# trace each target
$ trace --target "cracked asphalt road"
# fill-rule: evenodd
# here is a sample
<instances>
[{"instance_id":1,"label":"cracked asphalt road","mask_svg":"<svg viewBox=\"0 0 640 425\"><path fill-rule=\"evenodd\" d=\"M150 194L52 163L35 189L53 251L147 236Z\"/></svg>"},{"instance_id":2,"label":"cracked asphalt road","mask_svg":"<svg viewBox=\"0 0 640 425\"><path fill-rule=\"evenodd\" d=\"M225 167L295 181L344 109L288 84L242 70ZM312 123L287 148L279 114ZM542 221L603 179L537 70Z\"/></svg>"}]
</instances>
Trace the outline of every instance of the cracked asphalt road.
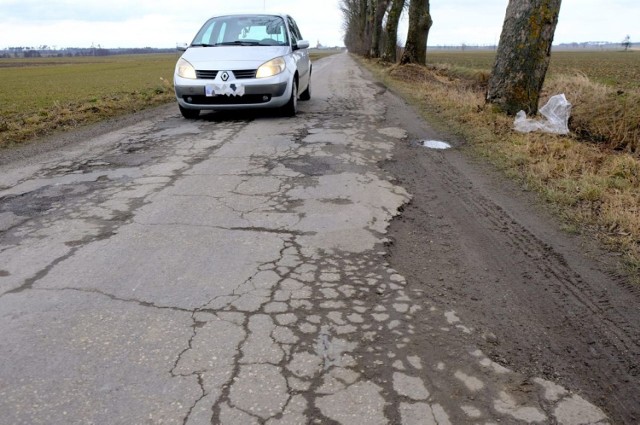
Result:
<instances>
[{"instance_id":1,"label":"cracked asphalt road","mask_svg":"<svg viewBox=\"0 0 640 425\"><path fill-rule=\"evenodd\" d=\"M8 424L464 424L526 423L607 424L611 422L602 410L579 394L540 376L524 375L489 358L470 337L476 332L455 309L436 303L388 262L388 226L412 197L380 164L391 161L396 144L406 142L407 129L389 116L388 93L365 75L347 55L337 55L315 63L313 100L301 105L301 114L291 120L263 114L207 114L195 122L180 118L174 105L156 110L139 121L36 156L37 161L17 159L2 165L0 183L0 422ZM456 335L459 343L445 344L435 335Z\"/></svg>"}]
</instances>

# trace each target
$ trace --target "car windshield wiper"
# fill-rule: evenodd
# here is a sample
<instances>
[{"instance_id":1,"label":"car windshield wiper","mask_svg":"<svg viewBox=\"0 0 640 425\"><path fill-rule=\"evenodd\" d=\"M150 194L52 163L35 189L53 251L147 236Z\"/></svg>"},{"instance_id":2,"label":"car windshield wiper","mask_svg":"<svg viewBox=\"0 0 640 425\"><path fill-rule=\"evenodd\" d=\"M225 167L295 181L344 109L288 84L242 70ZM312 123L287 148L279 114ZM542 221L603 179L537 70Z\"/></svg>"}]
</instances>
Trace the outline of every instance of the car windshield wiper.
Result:
<instances>
[{"instance_id":1,"label":"car windshield wiper","mask_svg":"<svg viewBox=\"0 0 640 425\"><path fill-rule=\"evenodd\" d=\"M260 45L260 43L256 41L249 41L235 40L237 41L229 42L223 42L215 44L215 46L230 46L234 45L245 46L255 46Z\"/></svg>"},{"instance_id":2,"label":"car windshield wiper","mask_svg":"<svg viewBox=\"0 0 640 425\"><path fill-rule=\"evenodd\" d=\"M198 43L194 44L191 44L190 48L191 47L215 47L216 45L216 44Z\"/></svg>"}]
</instances>

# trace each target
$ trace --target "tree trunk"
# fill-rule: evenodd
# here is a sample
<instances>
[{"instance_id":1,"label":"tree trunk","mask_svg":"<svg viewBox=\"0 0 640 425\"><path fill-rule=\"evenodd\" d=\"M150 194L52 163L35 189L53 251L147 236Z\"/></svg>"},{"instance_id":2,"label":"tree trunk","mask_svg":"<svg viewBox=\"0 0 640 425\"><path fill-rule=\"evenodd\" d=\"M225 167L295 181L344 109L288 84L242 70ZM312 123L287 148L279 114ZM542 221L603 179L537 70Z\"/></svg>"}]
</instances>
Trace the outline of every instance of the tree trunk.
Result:
<instances>
[{"instance_id":1,"label":"tree trunk","mask_svg":"<svg viewBox=\"0 0 640 425\"><path fill-rule=\"evenodd\" d=\"M411 0L409 8L409 27L407 39L404 52L400 62L403 64L412 63L426 65L426 53L428 34L430 28L433 22L429 11L430 7L429 0Z\"/></svg>"},{"instance_id":2,"label":"tree trunk","mask_svg":"<svg viewBox=\"0 0 640 425\"><path fill-rule=\"evenodd\" d=\"M387 17L386 28L385 28L387 37L382 57L383 60L390 62L395 63L397 59L397 42L398 26L401 15L405 5L405 0L393 0L392 4Z\"/></svg>"},{"instance_id":3,"label":"tree trunk","mask_svg":"<svg viewBox=\"0 0 640 425\"><path fill-rule=\"evenodd\" d=\"M496 59L490 79L487 95L487 101L495 104L503 111L512 115L521 110L525 111L529 114L536 114L538 107L539 97L550 61L551 48L562 0L510 0L508 5Z\"/></svg>"},{"instance_id":4,"label":"tree trunk","mask_svg":"<svg viewBox=\"0 0 640 425\"><path fill-rule=\"evenodd\" d=\"M376 58L380 57L380 51L382 28L382 22L391 0L376 0L375 5L373 28L371 47L370 53L372 58Z\"/></svg>"},{"instance_id":5,"label":"tree trunk","mask_svg":"<svg viewBox=\"0 0 640 425\"><path fill-rule=\"evenodd\" d=\"M370 2L373 0L360 0L361 4L361 18L363 21L362 25L363 31L362 39L363 41L363 50L362 54L366 56L370 53L371 43L371 25L372 21L371 12L371 7Z\"/></svg>"}]
</instances>

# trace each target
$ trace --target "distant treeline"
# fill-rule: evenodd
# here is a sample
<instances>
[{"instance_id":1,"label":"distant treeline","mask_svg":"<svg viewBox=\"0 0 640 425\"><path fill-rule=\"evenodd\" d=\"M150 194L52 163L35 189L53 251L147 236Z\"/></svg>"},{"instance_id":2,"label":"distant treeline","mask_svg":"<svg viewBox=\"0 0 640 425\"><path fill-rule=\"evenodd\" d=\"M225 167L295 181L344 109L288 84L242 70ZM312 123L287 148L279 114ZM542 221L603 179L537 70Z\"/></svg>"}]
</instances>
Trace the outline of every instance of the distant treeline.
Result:
<instances>
[{"instance_id":1,"label":"distant treeline","mask_svg":"<svg viewBox=\"0 0 640 425\"><path fill-rule=\"evenodd\" d=\"M554 44L552 49L559 50L607 50L624 49L625 47L621 43L603 42L575 42L571 43ZM427 50L460 50L464 51L479 50L485 51L490 50L497 50L497 45L476 45L461 43L463 44L451 45L429 45ZM628 48L640 48L640 43L630 43Z\"/></svg>"},{"instance_id":2,"label":"distant treeline","mask_svg":"<svg viewBox=\"0 0 640 425\"><path fill-rule=\"evenodd\" d=\"M173 53L177 50L174 48L153 48L149 47L137 48L116 48L108 49L99 47L79 48L69 48L55 49L48 46L41 46L39 47L10 47L0 50L0 58L30 58L55 57L109 56L114 55L143 54L166 53ZM576 42L572 43L565 43L554 45L553 48L559 50L588 49L608 50L621 48L621 43L603 42L585 42L579 43ZM457 45L446 45L428 46L428 49L439 50L496 50L497 46L493 45L474 45L462 43ZM640 48L640 43L630 43L630 48Z\"/></svg>"},{"instance_id":3,"label":"distant treeline","mask_svg":"<svg viewBox=\"0 0 640 425\"><path fill-rule=\"evenodd\" d=\"M149 47L139 48L119 48L107 49L99 47L81 48L72 48L54 49L47 46L42 46L41 48L29 47L10 47L0 51L0 58L29 58L52 57L71 57L94 56L105 56L116 55L139 54L172 53L177 50L174 48L153 48Z\"/></svg>"}]
</instances>

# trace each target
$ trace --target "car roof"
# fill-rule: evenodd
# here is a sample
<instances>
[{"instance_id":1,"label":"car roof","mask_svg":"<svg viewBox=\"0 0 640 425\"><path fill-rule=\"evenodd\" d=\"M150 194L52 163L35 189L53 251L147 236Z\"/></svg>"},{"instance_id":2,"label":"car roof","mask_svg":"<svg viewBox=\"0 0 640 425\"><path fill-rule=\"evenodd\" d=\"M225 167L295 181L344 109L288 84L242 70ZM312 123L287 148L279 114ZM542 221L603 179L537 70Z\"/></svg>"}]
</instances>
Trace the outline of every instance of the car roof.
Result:
<instances>
[{"instance_id":1,"label":"car roof","mask_svg":"<svg viewBox=\"0 0 640 425\"><path fill-rule=\"evenodd\" d=\"M260 16L269 16L280 17L284 19L291 16L287 14L276 13L258 12L255 13L235 13L216 15L210 17L210 19L216 18L227 17L239 17Z\"/></svg>"}]
</instances>

